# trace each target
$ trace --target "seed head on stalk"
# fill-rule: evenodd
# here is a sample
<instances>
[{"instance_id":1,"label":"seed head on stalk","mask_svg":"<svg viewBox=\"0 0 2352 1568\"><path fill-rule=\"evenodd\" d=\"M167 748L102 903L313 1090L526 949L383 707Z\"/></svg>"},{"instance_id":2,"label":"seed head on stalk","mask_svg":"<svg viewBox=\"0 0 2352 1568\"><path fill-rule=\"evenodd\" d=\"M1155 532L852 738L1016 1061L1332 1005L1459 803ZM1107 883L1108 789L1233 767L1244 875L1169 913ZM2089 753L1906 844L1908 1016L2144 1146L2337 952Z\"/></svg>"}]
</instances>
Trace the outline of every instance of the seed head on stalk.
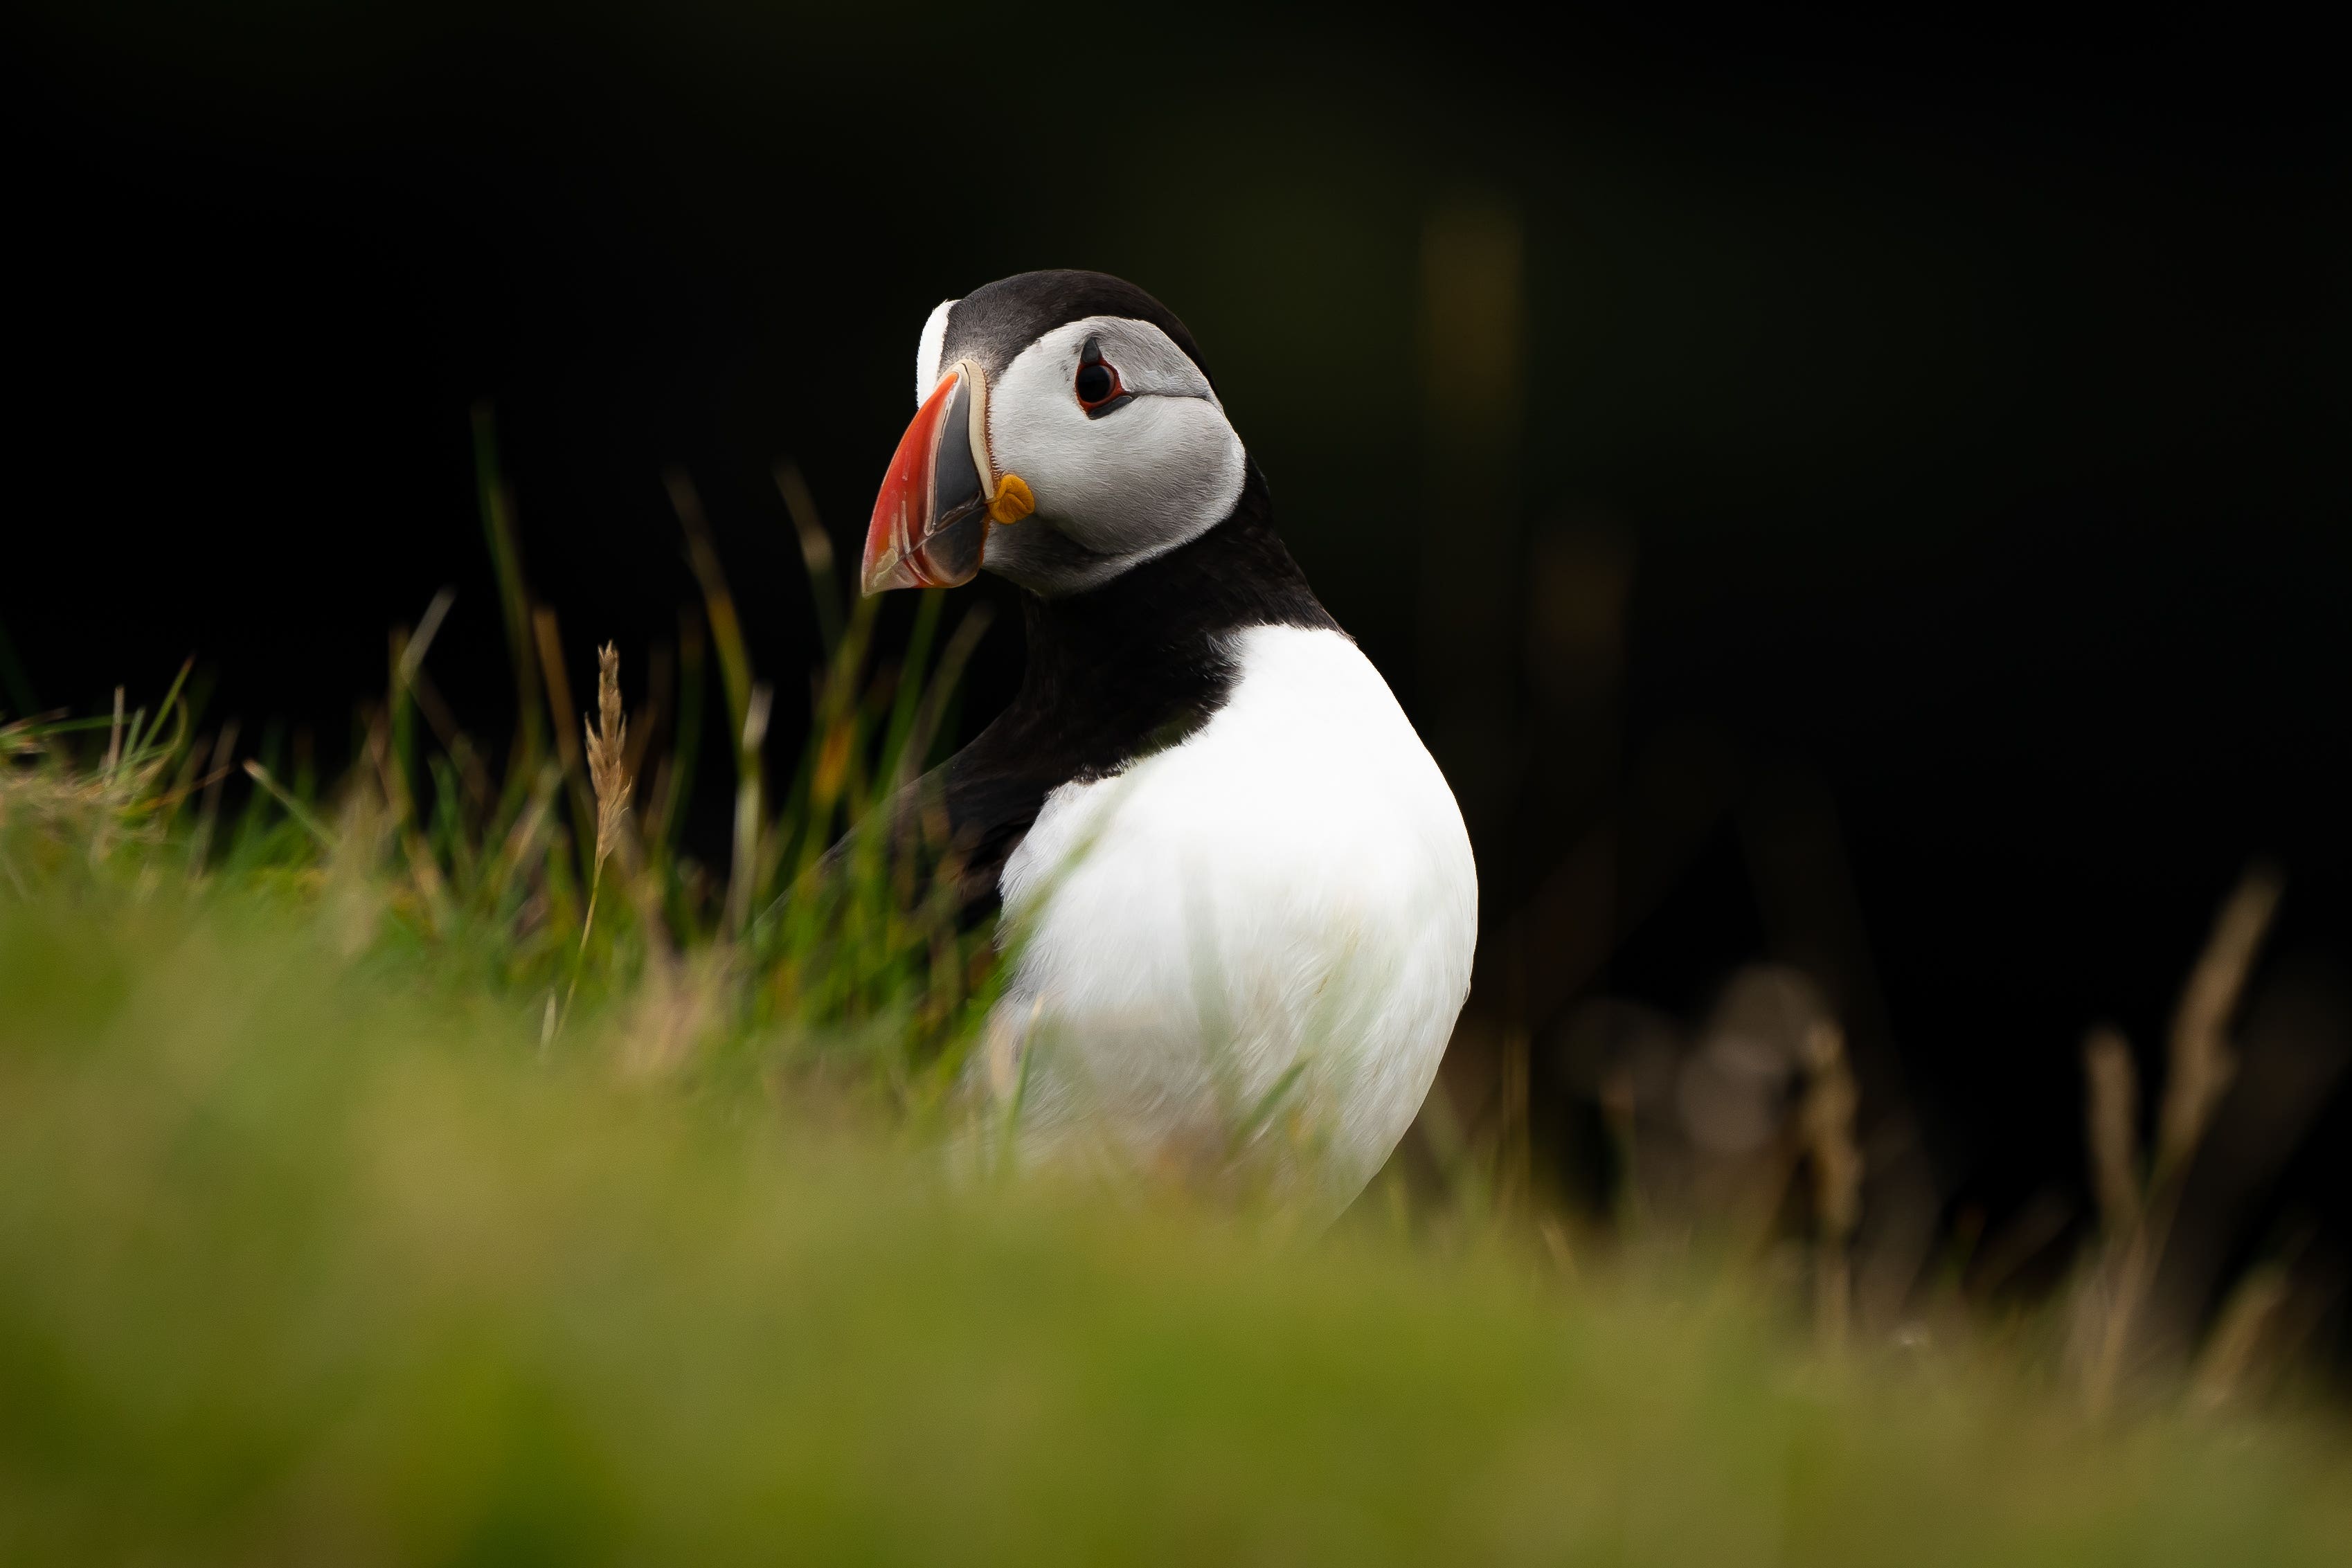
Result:
<instances>
[{"instance_id":1,"label":"seed head on stalk","mask_svg":"<svg viewBox=\"0 0 2352 1568\"><path fill-rule=\"evenodd\" d=\"M615 645L609 643L599 649L598 712L593 721L583 718L586 762L598 810L590 897L583 915L583 935L560 1018L551 1021L543 1044L551 1041L570 1010L591 934L604 867L619 840L622 824L634 782L625 760L626 721L618 687L619 658Z\"/></svg>"},{"instance_id":2,"label":"seed head on stalk","mask_svg":"<svg viewBox=\"0 0 2352 1568\"><path fill-rule=\"evenodd\" d=\"M583 722L586 736L586 759L597 804L597 822L592 892L604 863L618 841L620 829L634 783L625 762L626 721L618 688L618 653L610 643L599 650L599 710L596 723Z\"/></svg>"}]
</instances>

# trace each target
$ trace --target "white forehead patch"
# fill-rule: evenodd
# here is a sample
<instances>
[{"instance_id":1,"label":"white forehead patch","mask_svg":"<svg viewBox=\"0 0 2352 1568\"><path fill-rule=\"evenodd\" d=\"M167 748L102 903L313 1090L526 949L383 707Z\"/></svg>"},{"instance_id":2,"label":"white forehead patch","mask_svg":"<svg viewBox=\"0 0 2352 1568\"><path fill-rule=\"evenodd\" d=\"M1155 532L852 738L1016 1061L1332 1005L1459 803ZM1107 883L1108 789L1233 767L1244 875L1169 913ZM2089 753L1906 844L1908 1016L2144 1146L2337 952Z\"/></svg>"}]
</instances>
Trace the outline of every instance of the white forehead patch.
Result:
<instances>
[{"instance_id":1,"label":"white forehead patch","mask_svg":"<svg viewBox=\"0 0 2352 1568\"><path fill-rule=\"evenodd\" d=\"M940 372L940 362L950 311L957 300L950 299L940 303L929 316L919 337L916 370L915 400L919 407L937 384Z\"/></svg>"}]
</instances>

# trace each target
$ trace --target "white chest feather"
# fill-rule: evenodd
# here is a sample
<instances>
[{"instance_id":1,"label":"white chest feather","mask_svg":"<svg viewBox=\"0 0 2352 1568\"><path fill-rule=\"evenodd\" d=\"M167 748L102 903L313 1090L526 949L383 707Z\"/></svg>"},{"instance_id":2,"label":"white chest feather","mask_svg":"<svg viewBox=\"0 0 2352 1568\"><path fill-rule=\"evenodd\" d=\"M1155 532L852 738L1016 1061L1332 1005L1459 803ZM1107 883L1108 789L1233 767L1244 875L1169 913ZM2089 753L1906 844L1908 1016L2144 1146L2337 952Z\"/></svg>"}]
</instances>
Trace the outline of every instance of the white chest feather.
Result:
<instances>
[{"instance_id":1,"label":"white chest feather","mask_svg":"<svg viewBox=\"0 0 2352 1568\"><path fill-rule=\"evenodd\" d=\"M1265 625L1236 634L1237 680L1223 706L1192 737L1108 779L1057 789L1003 874L1009 939L1020 944L1013 980L996 1017L992 1045L1001 1089L1007 1057L1026 1052L1019 1078L1026 1144L1090 1143L1143 1162L1188 1161L1251 1143L1342 1202L1374 1173L1418 1112L1467 990L1475 936L1476 880L1466 832L1448 786L1379 674L1350 641L1334 632Z\"/></svg>"}]
</instances>

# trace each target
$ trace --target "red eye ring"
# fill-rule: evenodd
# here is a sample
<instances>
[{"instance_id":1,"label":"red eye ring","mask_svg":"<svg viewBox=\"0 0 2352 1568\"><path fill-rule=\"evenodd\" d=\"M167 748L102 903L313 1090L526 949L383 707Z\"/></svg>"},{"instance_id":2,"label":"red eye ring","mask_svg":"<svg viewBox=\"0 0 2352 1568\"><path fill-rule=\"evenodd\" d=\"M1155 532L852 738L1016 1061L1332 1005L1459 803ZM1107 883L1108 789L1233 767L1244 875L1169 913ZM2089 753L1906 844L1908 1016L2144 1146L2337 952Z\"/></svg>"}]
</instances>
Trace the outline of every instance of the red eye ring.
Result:
<instances>
[{"instance_id":1,"label":"red eye ring","mask_svg":"<svg viewBox=\"0 0 2352 1568\"><path fill-rule=\"evenodd\" d=\"M1103 406L1122 394L1123 391L1116 368L1098 361L1081 364L1076 376L1075 390L1082 408L1091 410Z\"/></svg>"},{"instance_id":2,"label":"red eye ring","mask_svg":"<svg viewBox=\"0 0 2352 1568\"><path fill-rule=\"evenodd\" d=\"M1081 407L1092 417L1124 401L1127 395L1117 369L1102 359L1097 340L1089 339L1085 344L1074 382L1074 392Z\"/></svg>"}]
</instances>

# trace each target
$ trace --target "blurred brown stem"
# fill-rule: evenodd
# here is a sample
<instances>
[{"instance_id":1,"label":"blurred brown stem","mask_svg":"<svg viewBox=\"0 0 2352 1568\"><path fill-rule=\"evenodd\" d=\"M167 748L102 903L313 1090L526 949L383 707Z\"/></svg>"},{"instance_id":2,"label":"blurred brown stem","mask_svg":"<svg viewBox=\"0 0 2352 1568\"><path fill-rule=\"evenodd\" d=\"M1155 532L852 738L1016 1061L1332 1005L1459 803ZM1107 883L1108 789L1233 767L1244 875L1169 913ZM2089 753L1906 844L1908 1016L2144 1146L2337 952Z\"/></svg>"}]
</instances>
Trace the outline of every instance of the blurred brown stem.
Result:
<instances>
[{"instance_id":1,"label":"blurred brown stem","mask_svg":"<svg viewBox=\"0 0 2352 1568\"><path fill-rule=\"evenodd\" d=\"M1823 1343L1833 1348L1844 1343L1849 1326L1852 1293L1850 1248L1859 1218L1863 1160L1854 1133L1859 1094L1846 1058L1843 1032L1834 1021L1818 1018L1806 1031L1803 1048L1808 1082L1801 1114L1807 1157L1813 1179L1816 1224L1815 1281L1817 1324Z\"/></svg>"},{"instance_id":2,"label":"blurred brown stem","mask_svg":"<svg viewBox=\"0 0 2352 1568\"><path fill-rule=\"evenodd\" d=\"M2088 1406L2095 1416L2112 1408L2176 1211L2186 1173L2235 1071L2235 1057L2227 1031L2283 891L2277 871L2259 863L2247 872L2224 902L2184 988L2172 1025L2167 1080L2155 1159L2144 1183L2137 1182L2137 1155L2127 1139L2136 1120L2136 1086L2129 1076L2129 1057L2118 1034L2095 1031L2084 1047L2093 1173L2109 1229L2101 1257L2084 1285L2075 1332Z\"/></svg>"}]
</instances>

